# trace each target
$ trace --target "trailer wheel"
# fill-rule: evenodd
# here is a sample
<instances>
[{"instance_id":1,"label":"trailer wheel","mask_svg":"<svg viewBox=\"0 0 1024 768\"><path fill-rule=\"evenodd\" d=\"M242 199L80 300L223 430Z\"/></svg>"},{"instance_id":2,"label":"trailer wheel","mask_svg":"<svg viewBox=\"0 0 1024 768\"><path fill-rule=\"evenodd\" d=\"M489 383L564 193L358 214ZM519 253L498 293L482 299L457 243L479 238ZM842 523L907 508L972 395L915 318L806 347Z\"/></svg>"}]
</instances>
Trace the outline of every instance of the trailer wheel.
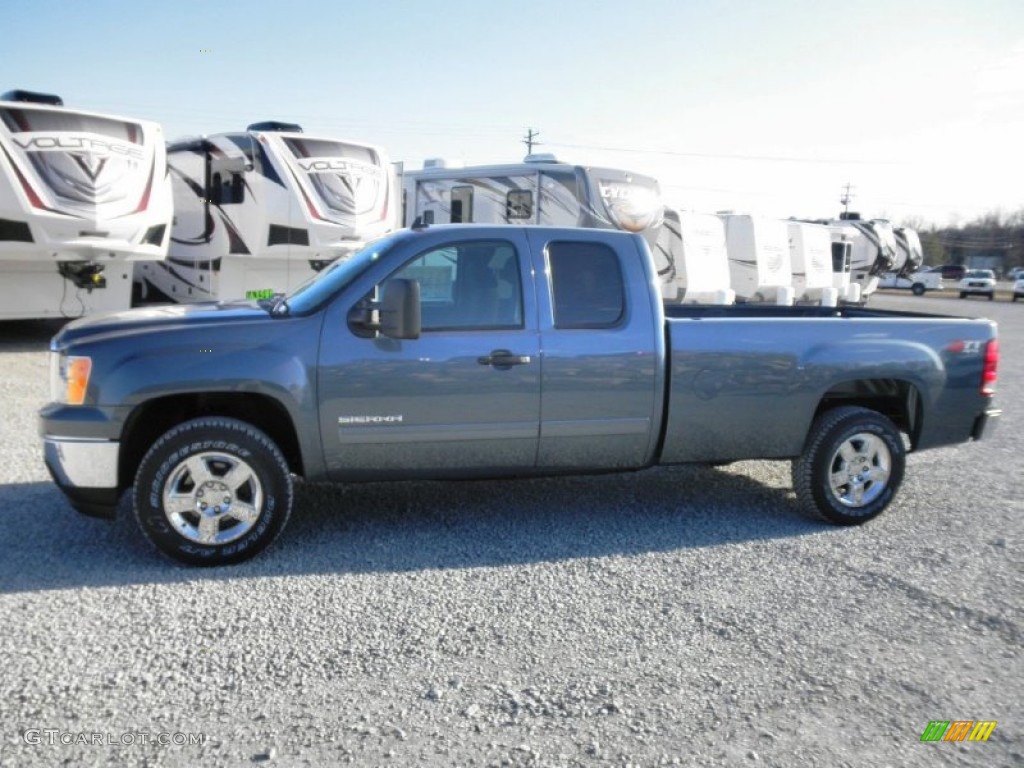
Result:
<instances>
[{"instance_id":1,"label":"trailer wheel","mask_svg":"<svg viewBox=\"0 0 1024 768\"><path fill-rule=\"evenodd\" d=\"M902 481L905 467L905 450L901 435L890 419L875 411L863 407L841 406L821 414L812 425L803 454L793 462L792 475L799 506L808 515L821 517L838 525L855 525L863 523L879 515L893 499Z\"/></svg>"},{"instance_id":2,"label":"trailer wheel","mask_svg":"<svg viewBox=\"0 0 1024 768\"><path fill-rule=\"evenodd\" d=\"M924 285L921 283L915 283L911 289L913 294L919 296L924 294L926 290Z\"/></svg>"},{"instance_id":3,"label":"trailer wheel","mask_svg":"<svg viewBox=\"0 0 1024 768\"><path fill-rule=\"evenodd\" d=\"M195 419L174 427L157 440L143 458L136 475L133 496L134 514L145 537L166 555L190 565L212 566L239 562L256 555L277 537L289 518L293 501L293 484L286 460L274 442L263 432L247 423L229 418L208 417Z\"/></svg>"}]
</instances>

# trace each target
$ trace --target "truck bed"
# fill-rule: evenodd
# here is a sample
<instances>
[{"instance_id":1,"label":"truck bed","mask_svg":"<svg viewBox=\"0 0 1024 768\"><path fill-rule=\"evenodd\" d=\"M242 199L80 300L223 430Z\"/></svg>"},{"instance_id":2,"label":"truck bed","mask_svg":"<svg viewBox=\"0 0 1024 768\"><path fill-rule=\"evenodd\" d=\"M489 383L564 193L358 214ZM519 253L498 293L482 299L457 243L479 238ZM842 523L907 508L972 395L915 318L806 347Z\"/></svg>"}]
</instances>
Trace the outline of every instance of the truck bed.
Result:
<instances>
[{"instance_id":1,"label":"truck bed","mask_svg":"<svg viewBox=\"0 0 1024 768\"><path fill-rule=\"evenodd\" d=\"M745 305L731 306L678 305L665 307L669 376L668 414L661 458L663 463L795 457L801 453L810 425L823 404L833 406L845 400L869 401L905 428L915 449L963 442L971 437L976 414L984 408L984 398L979 392L979 359L985 341L994 334L990 321L856 307Z\"/></svg>"}]
</instances>

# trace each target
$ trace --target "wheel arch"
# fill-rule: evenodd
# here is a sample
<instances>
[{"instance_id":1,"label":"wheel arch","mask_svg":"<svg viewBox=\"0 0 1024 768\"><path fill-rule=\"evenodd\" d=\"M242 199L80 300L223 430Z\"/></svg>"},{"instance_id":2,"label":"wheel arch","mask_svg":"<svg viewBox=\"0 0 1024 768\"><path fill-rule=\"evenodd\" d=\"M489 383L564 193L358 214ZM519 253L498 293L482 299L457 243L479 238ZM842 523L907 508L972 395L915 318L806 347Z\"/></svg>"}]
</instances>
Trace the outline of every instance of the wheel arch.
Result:
<instances>
[{"instance_id":1,"label":"wheel arch","mask_svg":"<svg viewBox=\"0 0 1024 768\"><path fill-rule=\"evenodd\" d=\"M160 436L177 425L195 418L211 416L234 418L248 423L262 431L277 444L285 458L292 474L304 475L304 464L298 436L292 419L286 407L273 397L255 393L213 392L178 394L151 399L137 406L127 418L122 433L118 472L119 487L123 489L132 485L138 467L144 455Z\"/></svg>"},{"instance_id":2,"label":"wheel arch","mask_svg":"<svg viewBox=\"0 0 1024 768\"><path fill-rule=\"evenodd\" d=\"M889 418L899 430L909 436L912 449L917 445L923 421L923 406L919 388L912 382L895 378L868 378L844 381L834 385L822 395L812 419L812 423L827 411L843 405L861 406L878 412Z\"/></svg>"}]
</instances>

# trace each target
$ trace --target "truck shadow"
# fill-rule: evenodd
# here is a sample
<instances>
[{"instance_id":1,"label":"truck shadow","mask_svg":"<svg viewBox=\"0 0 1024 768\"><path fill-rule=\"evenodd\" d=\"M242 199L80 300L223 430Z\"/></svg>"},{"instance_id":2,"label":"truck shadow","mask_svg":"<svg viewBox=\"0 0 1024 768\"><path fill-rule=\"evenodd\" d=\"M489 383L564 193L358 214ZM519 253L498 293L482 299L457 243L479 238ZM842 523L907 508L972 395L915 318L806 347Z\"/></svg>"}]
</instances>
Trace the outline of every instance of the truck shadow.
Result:
<instances>
[{"instance_id":1,"label":"truck shadow","mask_svg":"<svg viewBox=\"0 0 1024 768\"><path fill-rule=\"evenodd\" d=\"M810 535L829 527L801 516L789 488L765 485L731 468L672 467L625 475L496 481L379 483L347 486L299 485L291 523L273 546L247 563L216 569L197 569L176 564L150 547L136 527L125 495L115 522L90 519L75 513L51 483L0 486L0 593L72 588L186 582L198 579L221 580L316 573L369 573L489 567L705 548L738 542Z\"/></svg>"}]
</instances>

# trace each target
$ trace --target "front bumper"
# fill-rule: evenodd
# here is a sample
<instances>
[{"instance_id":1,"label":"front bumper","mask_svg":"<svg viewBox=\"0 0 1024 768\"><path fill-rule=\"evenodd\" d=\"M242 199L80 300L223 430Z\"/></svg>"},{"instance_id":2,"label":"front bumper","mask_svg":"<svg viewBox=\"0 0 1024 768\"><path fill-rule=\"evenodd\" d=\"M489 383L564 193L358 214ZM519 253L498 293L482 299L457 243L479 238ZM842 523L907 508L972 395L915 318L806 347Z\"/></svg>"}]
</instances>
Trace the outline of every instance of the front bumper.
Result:
<instances>
[{"instance_id":1,"label":"front bumper","mask_svg":"<svg viewBox=\"0 0 1024 768\"><path fill-rule=\"evenodd\" d=\"M44 436L44 459L52 478L76 510L85 515L110 518L114 516L119 496L118 477L119 452L120 444L115 441L88 439L75 439Z\"/></svg>"}]
</instances>

